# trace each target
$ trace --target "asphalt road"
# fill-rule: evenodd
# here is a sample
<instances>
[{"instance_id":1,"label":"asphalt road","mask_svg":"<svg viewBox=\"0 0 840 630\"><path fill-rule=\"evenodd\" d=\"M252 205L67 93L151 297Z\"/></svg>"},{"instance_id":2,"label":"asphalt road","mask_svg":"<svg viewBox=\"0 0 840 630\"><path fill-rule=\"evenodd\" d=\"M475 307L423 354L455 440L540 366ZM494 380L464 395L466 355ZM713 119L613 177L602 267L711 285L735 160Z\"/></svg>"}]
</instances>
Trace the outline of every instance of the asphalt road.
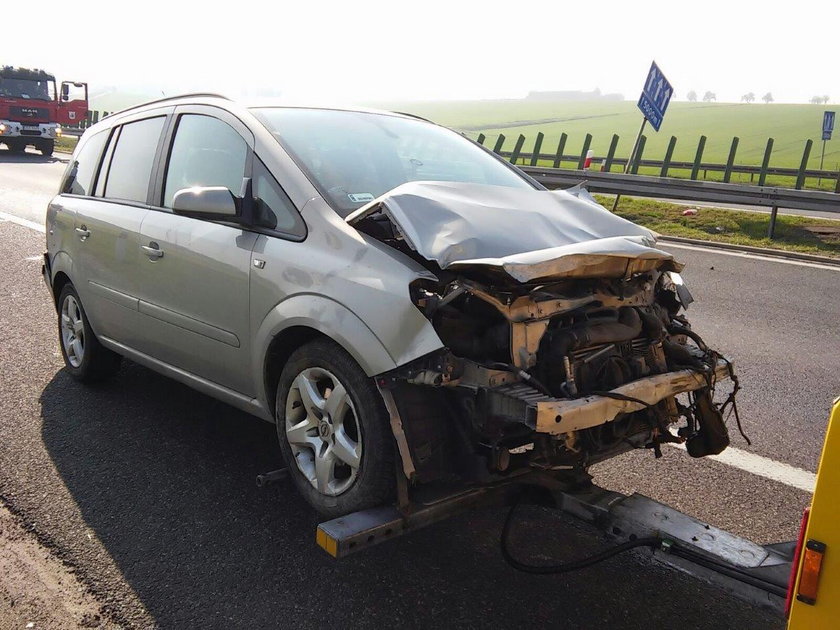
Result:
<instances>
[{"instance_id":1,"label":"asphalt road","mask_svg":"<svg viewBox=\"0 0 840 630\"><path fill-rule=\"evenodd\" d=\"M546 577L521 575L504 564L497 548L503 513L497 510L477 510L336 563L313 544L317 519L287 483L256 490L253 476L281 465L272 427L134 364L127 364L116 379L95 389L78 385L65 374L57 347L55 316L39 274L44 235L8 222L0 222L3 272L0 276L0 327L5 333L0 352L0 445L0 496L55 554L71 565L116 622L133 627L373 627L377 626L659 628L782 628L782 620L689 577L652 563L644 553L625 555L573 575ZM840 271L680 247L673 250L688 265L684 275L697 300L688 314L708 343L726 352L737 364L743 387L739 407L752 447L732 431L734 447L814 472L830 404L840 392L840 332L835 325L840 285ZM691 459L679 449L667 449L659 461L649 452L628 454L594 468L597 483L617 491L638 491L719 526L762 543L794 538L808 492L716 461ZM0 151L0 211L39 222L63 164L28 155L12 160ZM605 543L584 526L541 509L528 508L517 536L518 552L543 560L568 558L601 548Z\"/></svg>"}]
</instances>

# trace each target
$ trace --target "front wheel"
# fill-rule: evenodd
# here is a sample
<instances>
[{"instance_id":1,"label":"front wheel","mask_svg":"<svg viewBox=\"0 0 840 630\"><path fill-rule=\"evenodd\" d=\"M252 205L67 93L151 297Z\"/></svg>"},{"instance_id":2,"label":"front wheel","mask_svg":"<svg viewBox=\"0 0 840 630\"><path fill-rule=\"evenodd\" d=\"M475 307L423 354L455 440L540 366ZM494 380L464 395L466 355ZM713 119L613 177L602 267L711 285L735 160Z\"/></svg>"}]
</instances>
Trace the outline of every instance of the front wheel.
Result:
<instances>
[{"instance_id":1,"label":"front wheel","mask_svg":"<svg viewBox=\"0 0 840 630\"><path fill-rule=\"evenodd\" d=\"M60 345L67 370L72 377L82 382L93 382L103 380L113 375L120 368L121 356L101 345L92 330L78 295L72 284L68 283L63 288L58 299L58 324Z\"/></svg>"},{"instance_id":2,"label":"front wheel","mask_svg":"<svg viewBox=\"0 0 840 630\"><path fill-rule=\"evenodd\" d=\"M390 501L394 495L395 475L393 438L381 396L372 381L345 350L329 340L318 340L304 345L292 354L282 372L278 386L276 409L277 430L280 446L295 484L306 500L321 514L333 518Z\"/></svg>"},{"instance_id":3,"label":"front wheel","mask_svg":"<svg viewBox=\"0 0 840 630\"><path fill-rule=\"evenodd\" d=\"M40 144L39 148L43 156L48 157L52 156L54 151L55 144L55 140L49 140Z\"/></svg>"}]
</instances>

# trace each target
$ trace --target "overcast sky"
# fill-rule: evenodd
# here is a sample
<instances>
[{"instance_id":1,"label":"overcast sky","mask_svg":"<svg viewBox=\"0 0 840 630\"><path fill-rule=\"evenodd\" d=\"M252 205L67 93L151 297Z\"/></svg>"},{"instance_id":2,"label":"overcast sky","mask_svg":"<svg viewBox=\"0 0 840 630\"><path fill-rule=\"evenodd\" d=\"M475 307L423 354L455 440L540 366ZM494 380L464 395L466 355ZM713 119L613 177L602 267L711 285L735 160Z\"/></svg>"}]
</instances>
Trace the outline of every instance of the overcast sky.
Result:
<instances>
[{"instance_id":1,"label":"overcast sky","mask_svg":"<svg viewBox=\"0 0 840 630\"><path fill-rule=\"evenodd\" d=\"M812 95L830 95L832 102L840 102L840 77L836 39L840 2L804 0L781 4L732 0L620 2L610 0L485 2L372 0L277 2L206 2L145 0L141 2L73 3L40 0L34 13L20 5L20 16L6 15L0 45L0 64L45 68L63 79L88 81L94 95L98 87L142 85L172 93L182 90L222 90L233 95L271 89L293 98L353 101L500 98L520 98L532 90L600 90L637 98L651 60L655 58L682 101L689 90L716 92L719 101L737 100L746 92L772 92L777 102L806 102ZM23 14L39 19L24 27Z\"/></svg>"}]
</instances>

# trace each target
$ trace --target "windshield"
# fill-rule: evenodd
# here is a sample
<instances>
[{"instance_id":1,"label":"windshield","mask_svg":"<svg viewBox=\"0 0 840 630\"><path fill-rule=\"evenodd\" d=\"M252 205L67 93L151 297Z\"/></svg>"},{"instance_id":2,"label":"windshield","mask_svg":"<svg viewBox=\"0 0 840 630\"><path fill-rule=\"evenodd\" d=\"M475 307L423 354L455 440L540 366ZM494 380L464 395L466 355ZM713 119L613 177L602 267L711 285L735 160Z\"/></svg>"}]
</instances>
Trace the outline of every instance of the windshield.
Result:
<instances>
[{"instance_id":1,"label":"windshield","mask_svg":"<svg viewBox=\"0 0 840 630\"><path fill-rule=\"evenodd\" d=\"M0 77L0 96L14 98L19 98L31 100L52 101L55 99L55 85L53 81L49 80L34 80L14 78L6 78Z\"/></svg>"},{"instance_id":2,"label":"windshield","mask_svg":"<svg viewBox=\"0 0 840 630\"><path fill-rule=\"evenodd\" d=\"M490 154L453 131L427 122L382 114L333 110L286 108L260 108L252 111L280 142L343 217L401 184L411 181L449 181L486 184L529 189L535 188L524 177Z\"/></svg>"}]
</instances>

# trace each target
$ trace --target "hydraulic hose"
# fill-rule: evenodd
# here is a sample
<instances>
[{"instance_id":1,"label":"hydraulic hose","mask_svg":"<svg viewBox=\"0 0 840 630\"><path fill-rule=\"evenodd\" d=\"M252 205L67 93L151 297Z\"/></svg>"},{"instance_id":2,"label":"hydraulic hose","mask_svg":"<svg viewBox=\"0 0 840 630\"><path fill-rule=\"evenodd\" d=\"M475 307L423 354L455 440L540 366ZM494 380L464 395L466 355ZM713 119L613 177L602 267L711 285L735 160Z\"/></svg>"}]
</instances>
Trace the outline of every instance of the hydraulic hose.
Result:
<instances>
[{"instance_id":1,"label":"hydraulic hose","mask_svg":"<svg viewBox=\"0 0 840 630\"><path fill-rule=\"evenodd\" d=\"M582 569L590 566L632 549L642 547L657 548L661 547L661 539L657 537L639 538L625 542L590 556L567 562L551 565L531 565L520 561L513 557L509 549L509 537L514 514L519 504L518 500L510 509L505 521L500 540L500 549L503 557L508 564L519 571L532 574L562 574Z\"/></svg>"}]
</instances>

